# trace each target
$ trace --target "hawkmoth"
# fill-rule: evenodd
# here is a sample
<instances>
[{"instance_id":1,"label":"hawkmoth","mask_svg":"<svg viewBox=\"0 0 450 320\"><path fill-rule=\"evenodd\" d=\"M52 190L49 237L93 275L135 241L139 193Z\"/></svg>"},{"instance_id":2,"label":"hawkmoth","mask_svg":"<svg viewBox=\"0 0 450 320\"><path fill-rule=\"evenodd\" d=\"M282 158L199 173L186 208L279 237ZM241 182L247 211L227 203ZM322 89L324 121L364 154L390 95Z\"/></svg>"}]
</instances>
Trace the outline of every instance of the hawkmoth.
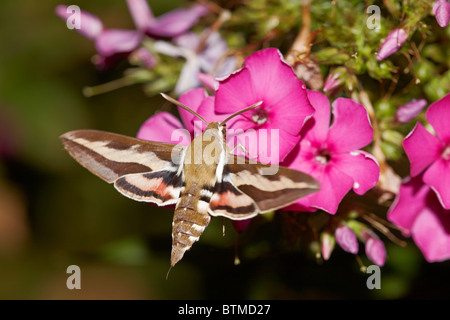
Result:
<instances>
[{"instance_id":1,"label":"hawkmoth","mask_svg":"<svg viewBox=\"0 0 450 320\"><path fill-rule=\"evenodd\" d=\"M119 192L134 200L154 203L160 206L175 205L172 227L171 267L181 260L184 254L199 238L209 223L212 216L221 216L234 220L248 219L260 214L287 206L302 197L317 191L319 187L317 181L307 174L295 170L280 166L275 175L264 175L264 171L269 165L234 155L226 144L226 122L237 115L257 107L260 103L235 113L223 121L209 123L194 111L168 96L162 96L192 113L207 125L206 129L187 146L143 140L113 133L93 130L79 130L67 132L60 137L67 151L77 162L108 183L112 183ZM208 154L207 149L214 150Z\"/></svg>"}]
</instances>

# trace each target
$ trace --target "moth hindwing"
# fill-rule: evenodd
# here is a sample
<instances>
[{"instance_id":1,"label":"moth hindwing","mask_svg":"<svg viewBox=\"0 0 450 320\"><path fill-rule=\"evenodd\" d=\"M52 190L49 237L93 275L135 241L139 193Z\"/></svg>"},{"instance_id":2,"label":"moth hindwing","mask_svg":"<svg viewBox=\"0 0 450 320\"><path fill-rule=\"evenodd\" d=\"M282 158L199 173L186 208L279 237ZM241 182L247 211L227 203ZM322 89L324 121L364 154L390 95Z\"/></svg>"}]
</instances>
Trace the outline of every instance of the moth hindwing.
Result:
<instances>
[{"instance_id":1,"label":"moth hindwing","mask_svg":"<svg viewBox=\"0 0 450 320\"><path fill-rule=\"evenodd\" d=\"M212 216L222 216L236 220L248 219L258 214L285 207L300 198L318 190L320 185L307 174L283 167L278 167L277 173L272 175L263 175L264 170L270 165L259 163L251 163L246 159L232 155L226 143L224 122L210 122L203 133L195 138L188 147L178 145L142 140L112 133L92 130L71 131L61 136L62 141L69 154L84 167L107 182L112 183L119 192L128 197L138 201L151 202L161 206L175 204L175 211L173 216L171 266L175 265L189 248L197 241L209 223Z\"/></svg>"}]
</instances>

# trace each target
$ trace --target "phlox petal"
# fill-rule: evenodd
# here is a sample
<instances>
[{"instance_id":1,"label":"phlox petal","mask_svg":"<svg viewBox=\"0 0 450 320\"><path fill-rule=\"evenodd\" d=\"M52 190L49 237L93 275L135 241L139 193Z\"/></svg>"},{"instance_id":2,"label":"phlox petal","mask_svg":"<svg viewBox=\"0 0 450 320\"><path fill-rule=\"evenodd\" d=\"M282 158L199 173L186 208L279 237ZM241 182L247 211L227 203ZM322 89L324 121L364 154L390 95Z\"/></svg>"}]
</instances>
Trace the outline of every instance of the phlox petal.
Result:
<instances>
[{"instance_id":1,"label":"phlox petal","mask_svg":"<svg viewBox=\"0 0 450 320\"><path fill-rule=\"evenodd\" d=\"M403 146L411 165L410 171L412 176L414 177L418 175L434 161L439 158L442 147L441 141L424 128L424 126L419 122L403 141Z\"/></svg>"},{"instance_id":2,"label":"phlox petal","mask_svg":"<svg viewBox=\"0 0 450 320\"><path fill-rule=\"evenodd\" d=\"M139 32L132 30L110 29L105 30L96 38L95 43L98 52L103 56L111 56L118 53L128 53L136 49L142 40L142 36Z\"/></svg>"},{"instance_id":3,"label":"phlox petal","mask_svg":"<svg viewBox=\"0 0 450 320\"><path fill-rule=\"evenodd\" d=\"M150 25L154 22L154 16L148 3L147 0L126 0L130 13L137 28L142 31L146 29Z\"/></svg>"},{"instance_id":4,"label":"phlox petal","mask_svg":"<svg viewBox=\"0 0 450 320\"><path fill-rule=\"evenodd\" d=\"M201 17L208 13L209 11L205 5L198 4L186 9L182 8L173 10L156 18L152 23L147 26L146 31L148 34L161 37L171 37L179 35L185 32L191 28L199 19Z\"/></svg>"},{"instance_id":5,"label":"phlox petal","mask_svg":"<svg viewBox=\"0 0 450 320\"><path fill-rule=\"evenodd\" d=\"M167 112L161 112L151 117L144 122L138 132L137 138L146 140L169 143L176 144L188 145L191 140L189 133L182 125L180 121L174 116Z\"/></svg>"},{"instance_id":6,"label":"phlox petal","mask_svg":"<svg viewBox=\"0 0 450 320\"><path fill-rule=\"evenodd\" d=\"M424 255L424 256L428 262L436 262L450 259L450 211L442 208L436 200L434 203L431 203L421 211L414 223L412 230L413 239Z\"/></svg>"},{"instance_id":7,"label":"phlox petal","mask_svg":"<svg viewBox=\"0 0 450 320\"><path fill-rule=\"evenodd\" d=\"M431 125L435 131L437 136L445 143L450 143L450 93L441 99L431 104L428 109L426 115L428 121Z\"/></svg>"},{"instance_id":8,"label":"phlox petal","mask_svg":"<svg viewBox=\"0 0 450 320\"><path fill-rule=\"evenodd\" d=\"M199 108L202 103L208 96L205 89L201 88L197 88L189 91L179 97L179 102L185 105L194 111L198 113L203 117L203 115ZM185 127L187 129L192 133L194 130L194 121L202 121L191 113L183 108L178 107L178 111Z\"/></svg>"},{"instance_id":9,"label":"phlox petal","mask_svg":"<svg viewBox=\"0 0 450 320\"><path fill-rule=\"evenodd\" d=\"M333 151L340 152L347 152L361 148L370 143L373 139L373 130L371 126L368 114L363 105L357 103L350 99L344 98L337 98L333 104L333 114L334 118L328 134L328 144Z\"/></svg>"},{"instance_id":10,"label":"phlox petal","mask_svg":"<svg viewBox=\"0 0 450 320\"><path fill-rule=\"evenodd\" d=\"M325 95L321 93L316 91L308 90L307 94L310 102L314 108L314 114L313 119L308 121L314 121L313 127L309 128L305 128L304 133L302 131L302 136L307 137L307 139L311 141L322 142L326 140L327 138L330 125L331 109L330 104L328 99Z\"/></svg>"},{"instance_id":11,"label":"phlox petal","mask_svg":"<svg viewBox=\"0 0 450 320\"><path fill-rule=\"evenodd\" d=\"M394 201L387 214L388 220L400 227L405 235L410 235L414 223L420 213L427 205L427 199L431 191L430 187L423 183L422 176L419 176L414 178L409 177L405 178Z\"/></svg>"},{"instance_id":12,"label":"phlox petal","mask_svg":"<svg viewBox=\"0 0 450 320\"><path fill-rule=\"evenodd\" d=\"M378 164L374 157L370 154L361 150L351 151L353 152L334 155L332 159L332 164L339 170L349 176L353 179L353 188L354 192L360 195L364 194L368 190L375 186L379 178L380 169Z\"/></svg>"},{"instance_id":13,"label":"phlox petal","mask_svg":"<svg viewBox=\"0 0 450 320\"><path fill-rule=\"evenodd\" d=\"M100 19L96 16L90 13L80 9L80 28L76 30L81 34L87 38L93 40L100 35L103 29L103 25ZM55 10L55 13L60 17L65 20L70 19L73 13L70 10L68 6L64 5L58 5Z\"/></svg>"},{"instance_id":14,"label":"phlox petal","mask_svg":"<svg viewBox=\"0 0 450 320\"><path fill-rule=\"evenodd\" d=\"M446 209L450 209L450 161L445 159L439 158L424 172L423 179L424 182L431 187L436 194L442 206Z\"/></svg>"},{"instance_id":15,"label":"phlox petal","mask_svg":"<svg viewBox=\"0 0 450 320\"><path fill-rule=\"evenodd\" d=\"M300 165L298 162L296 166L289 166L292 168L307 173L316 179L320 185L320 190L297 201L295 204L302 205L306 207L307 205L312 208L321 209L331 214L335 214L341 201L345 195L353 186L353 179L332 166L315 165L313 162L304 162Z\"/></svg>"},{"instance_id":16,"label":"phlox petal","mask_svg":"<svg viewBox=\"0 0 450 320\"><path fill-rule=\"evenodd\" d=\"M252 78L249 69L244 68L231 74L223 80L219 80L219 86L216 92L216 101L215 108L218 113L232 113L243 109L257 102L253 90Z\"/></svg>"}]
</instances>

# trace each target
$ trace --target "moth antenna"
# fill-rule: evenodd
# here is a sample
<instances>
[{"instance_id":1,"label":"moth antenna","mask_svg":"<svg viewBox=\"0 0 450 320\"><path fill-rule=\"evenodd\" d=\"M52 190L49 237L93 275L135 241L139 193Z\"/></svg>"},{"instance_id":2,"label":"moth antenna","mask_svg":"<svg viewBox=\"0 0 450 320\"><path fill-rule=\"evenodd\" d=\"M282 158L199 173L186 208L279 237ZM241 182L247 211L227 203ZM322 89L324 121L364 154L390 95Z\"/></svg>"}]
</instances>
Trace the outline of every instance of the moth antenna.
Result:
<instances>
[{"instance_id":1,"label":"moth antenna","mask_svg":"<svg viewBox=\"0 0 450 320\"><path fill-rule=\"evenodd\" d=\"M169 96L164 93L160 93L163 97L164 98L170 102L186 110L198 118L207 125L209 124L206 120L197 113L185 105L176 100Z\"/></svg>"},{"instance_id":2,"label":"moth antenna","mask_svg":"<svg viewBox=\"0 0 450 320\"><path fill-rule=\"evenodd\" d=\"M255 108L259 106L264 102L262 101L260 101L252 105L251 106L234 113L224 120L220 122L220 125L222 125L226 123L229 120L238 115Z\"/></svg>"}]
</instances>

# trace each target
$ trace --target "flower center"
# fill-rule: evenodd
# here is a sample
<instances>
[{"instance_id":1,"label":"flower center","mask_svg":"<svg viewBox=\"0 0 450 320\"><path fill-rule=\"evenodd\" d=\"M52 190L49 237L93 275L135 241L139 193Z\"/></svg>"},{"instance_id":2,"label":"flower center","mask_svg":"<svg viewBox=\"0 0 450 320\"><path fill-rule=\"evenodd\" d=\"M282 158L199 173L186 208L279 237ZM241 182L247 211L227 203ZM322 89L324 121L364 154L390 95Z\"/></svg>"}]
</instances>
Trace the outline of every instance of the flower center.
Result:
<instances>
[{"instance_id":1,"label":"flower center","mask_svg":"<svg viewBox=\"0 0 450 320\"><path fill-rule=\"evenodd\" d=\"M255 123L259 125L263 124L267 121L268 117L268 116L267 112L264 109L258 108L254 110L252 114L252 119Z\"/></svg>"},{"instance_id":2,"label":"flower center","mask_svg":"<svg viewBox=\"0 0 450 320\"><path fill-rule=\"evenodd\" d=\"M316 153L315 160L321 164L325 165L326 164L331 160L331 155L329 151L330 150L325 149L321 149Z\"/></svg>"},{"instance_id":3,"label":"flower center","mask_svg":"<svg viewBox=\"0 0 450 320\"><path fill-rule=\"evenodd\" d=\"M446 146L443 150L442 154L442 158L445 160L450 160L450 144Z\"/></svg>"}]
</instances>

